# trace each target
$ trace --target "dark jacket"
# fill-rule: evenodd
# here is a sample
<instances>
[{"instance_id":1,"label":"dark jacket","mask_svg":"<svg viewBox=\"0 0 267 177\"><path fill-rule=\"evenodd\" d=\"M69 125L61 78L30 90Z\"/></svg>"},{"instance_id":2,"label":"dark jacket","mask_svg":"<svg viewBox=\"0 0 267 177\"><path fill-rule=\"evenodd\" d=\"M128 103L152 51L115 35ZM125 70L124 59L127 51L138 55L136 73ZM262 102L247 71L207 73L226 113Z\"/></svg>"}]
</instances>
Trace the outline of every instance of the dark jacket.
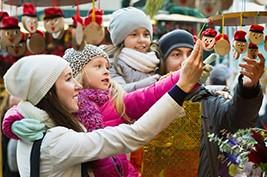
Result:
<instances>
[{"instance_id":1,"label":"dark jacket","mask_svg":"<svg viewBox=\"0 0 267 177\"><path fill-rule=\"evenodd\" d=\"M227 100L221 96L216 96L204 88L198 90L194 97L198 95L203 95L198 98L201 100L202 110L202 123L200 153L199 173L198 177L218 177L218 175L226 176L218 173L218 169L222 170L220 163L218 159L219 150L217 145L209 142L206 135L207 132L214 133L219 135L220 130L225 129L231 132L234 132L240 129L252 127L255 127L258 114L262 101L263 96L259 85L252 89L245 88L242 84L242 77L239 77L239 81L234 91L233 98Z\"/></svg>"}]
</instances>

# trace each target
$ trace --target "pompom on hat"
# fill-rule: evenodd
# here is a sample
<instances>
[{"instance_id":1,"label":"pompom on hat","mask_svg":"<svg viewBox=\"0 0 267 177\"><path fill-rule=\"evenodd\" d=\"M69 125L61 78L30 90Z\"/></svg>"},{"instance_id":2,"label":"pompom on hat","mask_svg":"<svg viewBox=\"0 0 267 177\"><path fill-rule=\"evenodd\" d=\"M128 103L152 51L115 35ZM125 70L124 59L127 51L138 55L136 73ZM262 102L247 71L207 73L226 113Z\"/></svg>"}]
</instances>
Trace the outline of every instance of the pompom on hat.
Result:
<instances>
[{"instance_id":1,"label":"pompom on hat","mask_svg":"<svg viewBox=\"0 0 267 177\"><path fill-rule=\"evenodd\" d=\"M3 18L9 16L7 12L4 11L0 11L0 20L1 22Z\"/></svg>"},{"instance_id":2,"label":"pompom on hat","mask_svg":"<svg viewBox=\"0 0 267 177\"><path fill-rule=\"evenodd\" d=\"M253 32L262 33L263 33L264 27L260 25L254 24L253 26L252 24L249 31Z\"/></svg>"},{"instance_id":3,"label":"pompom on hat","mask_svg":"<svg viewBox=\"0 0 267 177\"><path fill-rule=\"evenodd\" d=\"M58 56L52 55L33 55L27 56L22 58L12 65L9 69L4 76L4 81L5 87L10 94L19 98L23 101L28 101L35 105L39 103L41 99L45 96L55 83L58 78L65 68L69 65L67 61Z\"/></svg>"},{"instance_id":4,"label":"pompom on hat","mask_svg":"<svg viewBox=\"0 0 267 177\"><path fill-rule=\"evenodd\" d=\"M87 44L82 51L75 50L74 48L67 49L63 57L66 61L70 63L70 67L71 67L73 72L73 76L76 77L79 72L83 69L86 64L94 58L97 57L104 57L109 63L109 58L107 54L102 49L98 47L93 45Z\"/></svg>"},{"instance_id":5,"label":"pompom on hat","mask_svg":"<svg viewBox=\"0 0 267 177\"><path fill-rule=\"evenodd\" d=\"M45 15L44 17L45 21L47 19L51 19L59 17L64 17L63 11L59 8L55 7L48 7L50 8L45 8L44 11L44 15Z\"/></svg>"},{"instance_id":6,"label":"pompom on hat","mask_svg":"<svg viewBox=\"0 0 267 177\"><path fill-rule=\"evenodd\" d=\"M217 35L217 31L213 30L215 29L209 28L207 29L202 32L202 36L215 37Z\"/></svg>"},{"instance_id":7,"label":"pompom on hat","mask_svg":"<svg viewBox=\"0 0 267 177\"><path fill-rule=\"evenodd\" d=\"M36 9L34 5L32 3L26 2L28 3L24 3L23 6L23 16L37 17Z\"/></svg>"},{"instance_id":8,"label":"pompom on hat","mask_svg":"<svg viewBox=\"0 0 267 177\"><path fill-rule=\"evenodd\" d=\"M10 16L6 16L2 19L1 24L0 30L1 29L19 29L20 27L18 25L19 22L17 18L15 17Z\"/></svg>"},{"instance_id":9,"label":"pompom on hat","mask_svg":"<svg viewBox=\"0 0 267 177\"><path fill-rule=\"evenodd\" d=\"M125 8L119 9L112 13L112 14L110 22L108 29L110 33L110 37L112 41L113 45L117 46L121 44L125 39L128 35L136 29L142 27L148 30L152 39L153 34L153 30L152 25L148 16L142 11L136 8L132 7L129 7Z\"/></svg>"}]
</instances>

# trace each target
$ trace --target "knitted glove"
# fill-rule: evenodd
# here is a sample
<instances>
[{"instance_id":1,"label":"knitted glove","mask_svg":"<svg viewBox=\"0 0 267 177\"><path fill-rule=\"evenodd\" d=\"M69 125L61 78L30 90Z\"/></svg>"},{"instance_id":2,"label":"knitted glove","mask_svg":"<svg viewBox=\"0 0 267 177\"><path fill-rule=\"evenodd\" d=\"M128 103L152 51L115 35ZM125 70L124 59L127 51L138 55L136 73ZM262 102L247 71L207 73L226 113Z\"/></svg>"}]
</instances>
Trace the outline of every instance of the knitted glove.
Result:
<instances>
[{"instance_id":1,"label":"knitted glove","mask_svg":"<svg viewBox=\"0 0 267 177\"><path fill-rule=\"evenodd\" d=\"M11 128L13 133L14 133L19 137L24 140L31 142L42 138L44 133L46 129L45 128L45 124L42 123L38 120L30 118L24 118L23 120L17 121L13 123Z\"/></svg>"}]
</instances>

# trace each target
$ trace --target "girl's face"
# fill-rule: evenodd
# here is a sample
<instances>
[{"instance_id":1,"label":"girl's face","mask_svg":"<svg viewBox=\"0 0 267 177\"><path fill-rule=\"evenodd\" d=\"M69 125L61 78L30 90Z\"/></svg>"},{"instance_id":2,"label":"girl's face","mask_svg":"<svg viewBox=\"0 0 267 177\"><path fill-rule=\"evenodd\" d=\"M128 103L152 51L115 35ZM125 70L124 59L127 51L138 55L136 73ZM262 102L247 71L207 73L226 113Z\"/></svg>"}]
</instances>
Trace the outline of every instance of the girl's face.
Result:
<instances>
[{"instance_id":1,"label":"girl's face","mask_svg":"<svg viewBox=\"0 0 267 177\"><path fill-rule=\"evenodd\" d=\"M78 110L78 95L80 88L81 90L81 85L74 79L72 75L72 71L70 67L66 67L59 77L55 83L56 91L56 93L61 104L71 113L77 112Z\"/></svg>"},{"instance_id":2,"label":"girl's face","mask_svg":"<svg viewBox=\"0 0 267 177\"><path fill-rule=\"evenodd\" d=\"M83 68L82 73L82 79L83 87L86 88L102 89L105 90L109 89L110 83L110 79L109 64L107 60L103 57L100 56L93 59Z\"/></svg>"},{"instance_id":3,"label":"girl's face","mask_svg":"<svg viewBox=\"0 0 267 177\"><path fill-rule=\"evenodd\" d=\"M173 50L172 50L166 59L165 63L166 69L166 71L167 73L172 71L176 71L180 69L183 61L191 54L192 50L191 48L177 48Z\"/></svg>"},{"instance_id":4,"label":"girl's face","mask_svg":"<svg viewBox=\"0 0 267 177\"><path fill-rule=\"evenodd\" d=\"M126 37L124 41L124 45L125 47L133 49L143 53L148 52L148 51L150 47L151 41L150 34L148 30L142 27L140 28L138 28L131 33Z\"/></svg>"}]
</instances>

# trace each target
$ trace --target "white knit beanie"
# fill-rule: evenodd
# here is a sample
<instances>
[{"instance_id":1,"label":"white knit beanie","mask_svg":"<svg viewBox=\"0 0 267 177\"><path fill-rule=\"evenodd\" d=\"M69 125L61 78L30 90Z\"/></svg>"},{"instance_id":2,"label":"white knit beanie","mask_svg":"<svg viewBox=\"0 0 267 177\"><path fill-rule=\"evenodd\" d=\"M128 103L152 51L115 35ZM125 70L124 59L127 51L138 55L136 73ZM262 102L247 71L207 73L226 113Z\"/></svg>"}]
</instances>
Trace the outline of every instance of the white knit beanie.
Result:
<instances>
[{"instance_id":1,"label":"white knit beanie","mask_svg":"<svg viewBox=\"0 0 267 177\"><path fill-rule=\"evenodd\" d=\"M128 35L136 29L142 27L146 28L150 33L152 40L153 33L152 24L150 21L149 17L142 11L136 8L132 7L128 7L126 8L119 9L112 13L110 23L108 29L110 33L110 37L112 41L113 45L117 46L122 43L127 36Z\"/></svg>"},{"instance_id":2,"label":"white knit beanie","mask_svg":"<svg viewBox=\"0 0 267 177\"><path fill-rule=\"evenodd\" d=\"M71 67L73 72L73 76L76 77L79 72L83 69L86 64L94 58L97 57L104 57L109 63L109 58L106 52L105 52L99 47L89 44L85 45L85 46L83 50L79 51L72 48L66 50L64 55L63 57L68 63L69 61L70 67Z\"/></svg>"},{"instance_id":3,"label":"white knit beanie","mask_svg":"<svg viewBox=\"0 0 267 177\"><path fill-rule=\"evenodd\" d=\"M63 71L69 64L65 60L58 56L52 55L32 55L28 56L22 58L12 65L9 69L4 76L4 83L7 90L10 94L19 98L24 101L28 101L35 105L43 98L52 87L55 83L58 78Z\"/></svg>"}]
</instances>

